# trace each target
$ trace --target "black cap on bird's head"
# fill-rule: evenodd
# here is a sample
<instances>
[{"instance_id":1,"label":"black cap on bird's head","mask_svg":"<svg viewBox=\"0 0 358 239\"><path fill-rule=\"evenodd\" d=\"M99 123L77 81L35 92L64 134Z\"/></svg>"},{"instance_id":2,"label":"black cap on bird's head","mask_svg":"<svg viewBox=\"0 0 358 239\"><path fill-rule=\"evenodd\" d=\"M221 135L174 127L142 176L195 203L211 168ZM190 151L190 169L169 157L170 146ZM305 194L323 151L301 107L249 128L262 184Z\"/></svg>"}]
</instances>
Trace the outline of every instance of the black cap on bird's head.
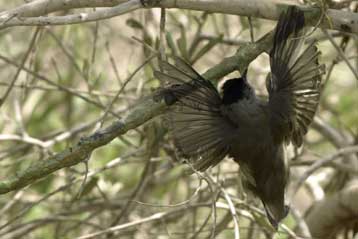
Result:
<instances>
[{"instance_id":1,"label":"black cap on bird's head","mask_svg":"<svg viewBox=\"0 0 358 239\"><path fill-rule=\"evenodd\" d=\"M247 71L246 69L240 78L235 78L227 80L222 87L223 97L223 104L228 105L236 102L242 99L247 98L247 99L253 96L254 92L250 85L248 84L246 76L247 75Z\"/></svg>"}]
</instances>

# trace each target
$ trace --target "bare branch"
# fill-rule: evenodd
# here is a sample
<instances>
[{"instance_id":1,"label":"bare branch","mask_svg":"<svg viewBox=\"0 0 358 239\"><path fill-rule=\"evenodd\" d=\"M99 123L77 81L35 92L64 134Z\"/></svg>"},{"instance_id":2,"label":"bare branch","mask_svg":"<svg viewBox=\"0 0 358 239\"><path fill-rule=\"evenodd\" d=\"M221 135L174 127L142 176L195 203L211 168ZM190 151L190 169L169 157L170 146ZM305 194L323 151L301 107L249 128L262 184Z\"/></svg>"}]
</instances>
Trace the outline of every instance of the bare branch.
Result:
<instances>
[{"instance_id":1,"label":"bare branch","mask_svg":"<svg viewBox=\"0 0 358 239\"><path fill-rule=\"evenodd\" d=\"M29 17L42 16L54 12L58 11L65 10L80 8L107 7L112 7L118 4L123 3L128 1L126 0L110 0L112 1L104 0L58 0L54 1L44 0L36 0L38 1L33 1L20 6L14 9L4 12L4 14L13 15L24 17Z\"/></svg>"},{"instance_id":2,"label":"bare branch","mask_svg":"<svg viewBox=\"0 0 358 239\"><path fill-rule=\"evenodd\" d=\"M2 27L25 25L49 25L70 24L79 23L104 19L120 15L137 9L143 7L139 0L132 0L128 1L118 0L107 1L101 0L79 1L72 0L68 1L63 0L59 1L40 0L26 4L14 9L2 12L0 15L2 22ZM217 0L213 1L201 0L182 0L178 1L172 0L148 0L147 7L175 8L229 14L268 19L273 20L277 20L281 11L284 11L289 5L281 0L273 0L269 1L253 0L249 1L243 0ZM310 7L300 7L304 11L307 22L312 26L318 25L323 28L336 30L353 33L358 33L358 14L352 12L329 9L325 12L326 17L321 20L322 14L320 8ZM103 9L92 13L83 13L64 16L58 16L44 17L45 14L62 10L81 8L110 7L114 8Z\"/></svg>"},{"instance_id":3,"label":"bare branch","mask_svg":"<svg viewBox=\"0 0 358 239\"><path fill-rule=\"evenodd\" d=\"M120 120L116 121L108 127L97 131L91 136L82 138L76 145L65 150L45 160L39 160L28 168L14 176L0 182L0 194L6 193L21 188L62 168L72 166L86 159L87 156L95 149L108 143L118 136L127 132L128 130L133 129L141 125L155 116L161 114L166 109L166 105L163 100L159 99L156 97L147 97L129 111L127 115Z\"/></svg>"},{"instance_id":4,"label":"bare branch","mask_svg":"<svg viewBox=\"0 0 358 239\"><path fill-rule=\"evenodd\" d=\"M325 165L327 165L341 156L342 156L358 152L358 147L356 144L355 146L345 147L347 148L342 148L338 150L333 154L319 160L310 166L300 178L297 183L293 188L293 195L297 192L300 187L308 177L312 174L317 170Z\"/></svg>"},{"instance_id":5,"label":"bare branch","mask_svg":"<svg viewBox=\"0 0 358 239\"><path fill-rule=\"evenodd\" d=\"M89 13L82 13L74 14L63 16L55 16L47 17L43 16L37 17L24 17L11 14L4 12L0 15L0 21L2 20L1 28L13 26L32 26L59 25L74 24L88 22L96 21L110 18L124 14L133 11L142 7L142 6L139 0L130 0L130 1L123 3L111 8L105 9L101 9L97 11Z\"/></svg>"},{"instance_id":6,"label":"bare branch","mask_svg":"<svg viewBox=\"0 0 358 239\"><path fill-rule=\"evenodd\" d=\"M0 98L0 109L6 99L9 95L15 84L21 71L25 64L35 44L37 37L38 34L40 30L40 28L37 28L33 36L29 46L24 56L19 68L18 68L16 73L9 86L2 98Z\"/></svg>"}]
</instances>

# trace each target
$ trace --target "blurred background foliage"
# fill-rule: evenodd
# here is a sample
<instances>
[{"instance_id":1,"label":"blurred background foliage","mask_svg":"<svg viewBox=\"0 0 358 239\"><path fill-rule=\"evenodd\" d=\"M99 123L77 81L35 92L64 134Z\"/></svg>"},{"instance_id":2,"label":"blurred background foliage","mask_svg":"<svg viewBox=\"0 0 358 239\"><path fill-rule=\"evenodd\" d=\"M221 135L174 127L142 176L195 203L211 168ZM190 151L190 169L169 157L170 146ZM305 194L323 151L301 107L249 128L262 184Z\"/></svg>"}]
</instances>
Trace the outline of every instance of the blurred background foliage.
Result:
<instances>
[{"instance_id":1,"label":"blurred background foliage","mask_svg":"<svg viewBox=\"0 0 358 239\"><path fill-rule=\"evenodd\" d=\"M88 158L88 164L82 163L74 167L63 169L21 190L0 196L0 238L74 238L118 225L124 226L115 233L108 233L94 238L211 238L214 228L216 238L234 238L233 216L228 207L228 195L236 209L241 238L272 238L273 232L266 220L260 204L244 194L238 180L239 167L228 159L208 172L211 182L186 172L186 167L177 162L172 142L161 120L157 118L98 149ZM35 161L42 160L75 144L83 136L87 136L121 116L138 101L150 94L161 85L151 72L157 68L157 59L153 57L159 46L160 9L136 11L123 16L100 22L75 25L43 27L29 56L10 95L0 109L0 163L2 179L15 174ZM318 114L321 124L315 124L308 134L303 149L288 149L291 160L291 178L294 184L310 165L346 146L358 144L358 104L357 79L325 35L318 29L307 37L307 41L317 40L319 48L322 52L321 60L327 67L324 89ZM179 10L166 11L165 53L182 56L201 73L217 64L225 57L231 56L243 45L259 39L277 24L272 21L228 15ZM305 218L312 207L320 200L341 190L351 183L358 173L350 158L357 161L357 155L352 154L337 160L316 171L290 200L291 206ZM0 95L4 94L15 74L34 33L34 27L13 27L0 31ZM265 78L270 69L267 54L263 53L249 66L249 82L254 85L260 95L266 95ZM336 32L329 32L357 72L358 68L358 45L357 36ZM273 238L289 238L295 233L305 238L303 232L298 229L297 216L290 214ZM353 238L353 231L358 228L357 220L352 225L340 226L336 238ZM0 9L6 10L19 5L24 1L0 1ZM337 134L339 145L327 131ZM240 73L231 73L228 78ZM68 11L55 14L65 15ZM223 79L218 79L219 87Z\"/></svg>"}]
</instances>

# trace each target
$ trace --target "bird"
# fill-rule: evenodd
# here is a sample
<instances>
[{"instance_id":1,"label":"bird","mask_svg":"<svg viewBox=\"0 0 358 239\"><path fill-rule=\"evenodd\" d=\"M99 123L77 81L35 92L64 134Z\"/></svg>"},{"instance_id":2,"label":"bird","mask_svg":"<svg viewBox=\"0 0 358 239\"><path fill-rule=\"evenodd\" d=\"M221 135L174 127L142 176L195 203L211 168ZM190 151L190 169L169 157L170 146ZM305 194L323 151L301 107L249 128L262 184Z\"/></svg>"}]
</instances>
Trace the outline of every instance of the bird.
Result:
<instances>
[{"instance_id":1,"label":"bird","mask_svg":"<svg viewBox=\"0 0 358 239\"><path fill-rule=\"evenodd\" d=\"M196 171L204 171L218 164L226 157L232 158L240 167L240 176L243 186L261 200L269 221L276 231L281 220L286 217L289 211L289 207L285 202L285 193L289 175L289 171L284 151L287 144L291 143L296 147L300 147L317 110L319 103L322 87L322 76L325 72L325 67L318 60L320 54L314 42L304 47L305 25L304 13L297 6L291 6L280 14L274 33L272 47L269 53L271 71L266 78L267 100L256 96L254 88L250 85L247 76L247 68L239 78L229 79L224 82L220 93L215 86L196 71L185 61L178 57L173 57L174 64L161 60L162 70L153 72L155 77L168 84L165 88L166 100L170 106L166 116L169 129L179 156L192 165Z\"/></svg>"}]
</instances>

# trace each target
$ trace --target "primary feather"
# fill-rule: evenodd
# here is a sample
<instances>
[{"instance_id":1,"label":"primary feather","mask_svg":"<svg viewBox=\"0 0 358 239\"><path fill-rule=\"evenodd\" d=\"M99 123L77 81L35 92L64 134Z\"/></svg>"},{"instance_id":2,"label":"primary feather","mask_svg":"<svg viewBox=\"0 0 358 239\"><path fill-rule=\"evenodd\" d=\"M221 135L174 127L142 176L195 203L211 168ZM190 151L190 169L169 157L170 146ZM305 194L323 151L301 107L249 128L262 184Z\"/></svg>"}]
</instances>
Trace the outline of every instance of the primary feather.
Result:
<instances>
[{"instance_id":1,"label":"primary feather","mask_svg":"<svg viewBox=\"0 0 358 239\"><path fill-rule=\"evenodd\" d=\"M313 119L319 103L321 83L321 76L324 72L324 66L318 64L318 59L319 53L314 43L311 44L302 51L300 46L304 43L304 31L303 33L304 19L303 12L295 7L290 7L288 11L280 16L278 24L276 28L273 47L270 53L271 76L268 80L270 81L268 85L269 99L269 106L271 114L271 126L274 132L275 140L279 142L283 140L290 141L296 146L301 146L303 141L303 136L307 133L307 129Z\"/></svg>"}]
</instances>

